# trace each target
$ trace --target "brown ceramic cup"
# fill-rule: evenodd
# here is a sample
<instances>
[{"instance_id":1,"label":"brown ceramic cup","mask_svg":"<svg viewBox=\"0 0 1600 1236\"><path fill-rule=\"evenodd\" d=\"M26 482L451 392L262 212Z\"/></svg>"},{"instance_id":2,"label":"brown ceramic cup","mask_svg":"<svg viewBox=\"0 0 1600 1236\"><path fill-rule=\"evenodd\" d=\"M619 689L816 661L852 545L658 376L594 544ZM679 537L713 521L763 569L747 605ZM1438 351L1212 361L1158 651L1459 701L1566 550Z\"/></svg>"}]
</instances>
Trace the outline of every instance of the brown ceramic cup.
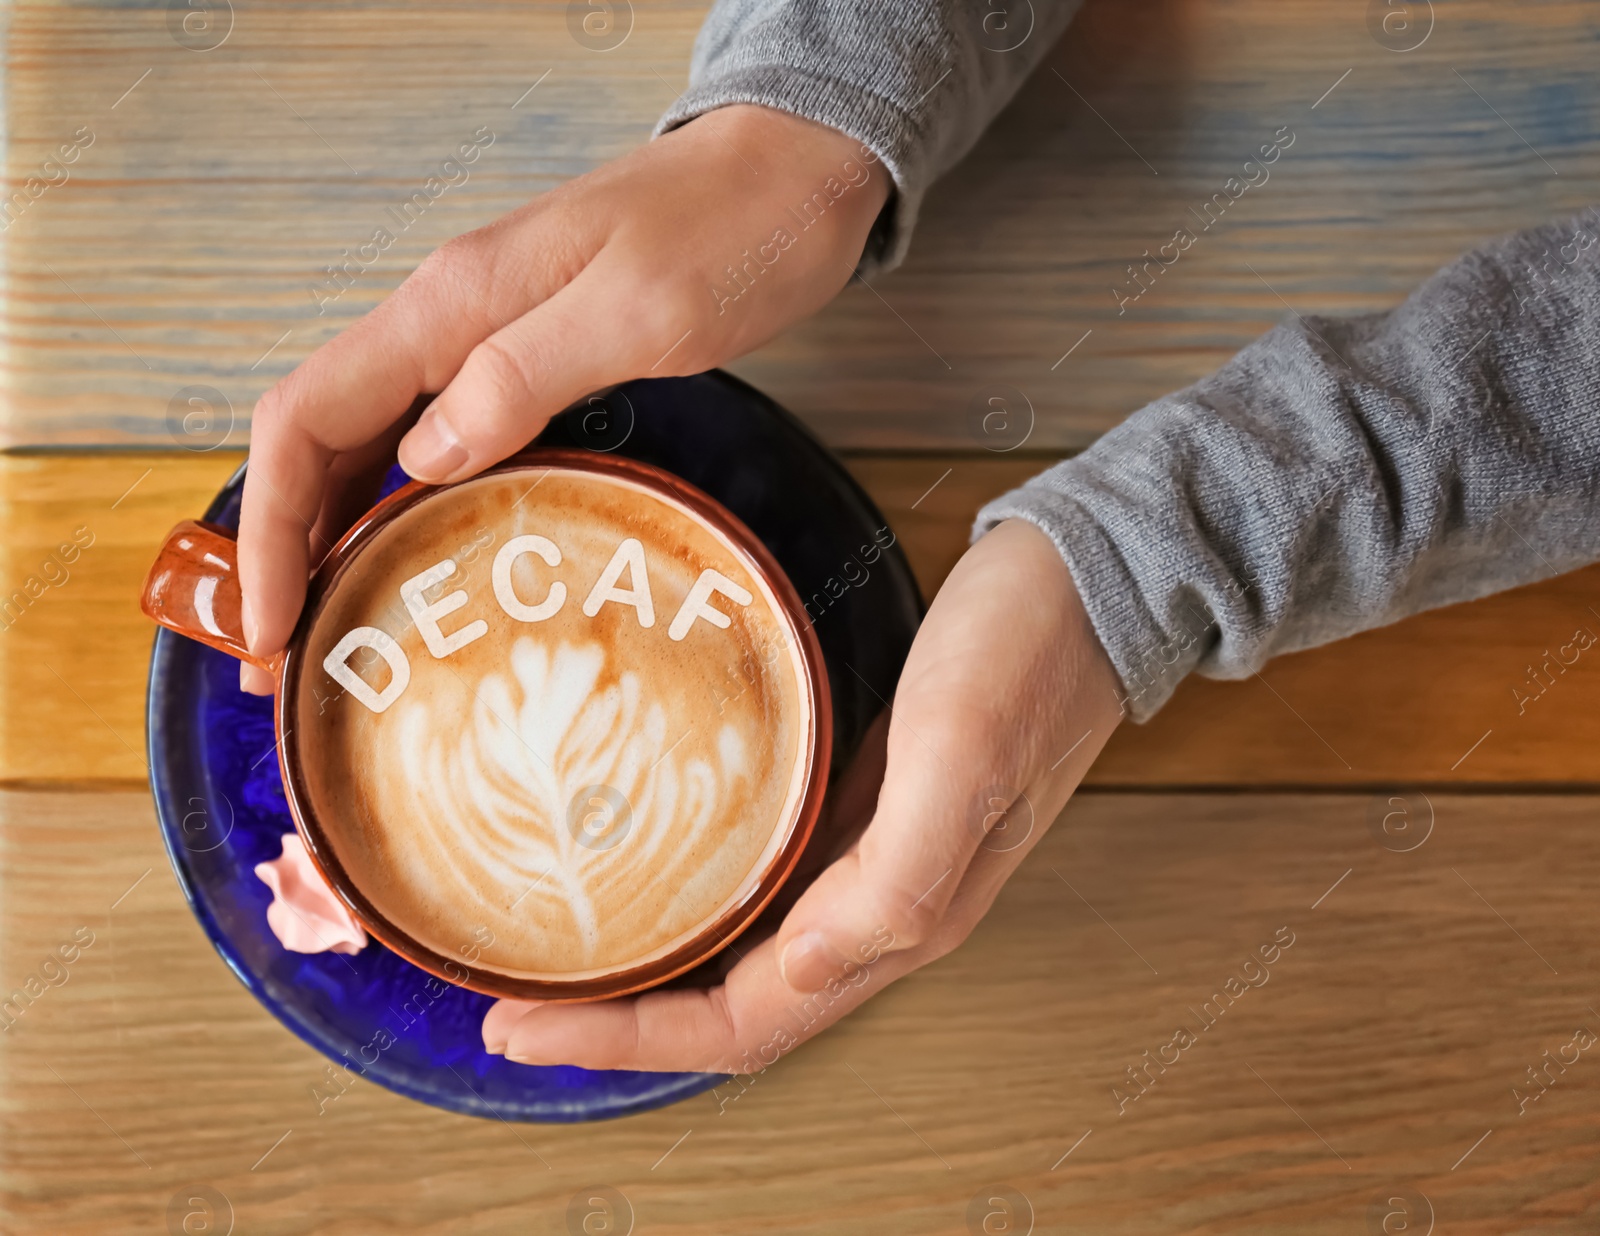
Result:
<instances>
[{"instance_id":1,"label":"brown ceramic cup","mask_svg":"<svg viewBox=\"0 0 1600 1236\"><path fill-rule=\"evenodd\" d=\"M833 713L821 649L798 596L773 556L738 519L705 493L648 464L583 451L529 450L454 486L406 485L363 515L315 570L297 629L283 654L258 659L243 643L235 538L227 529L188 520L172 530L146 580L140 605L154 621L276 675L275 730L285 796L299 834L327 883L371 936L436 977L497 997L575 1001L611 998L660 984L711 958L753 923L794 870L815 828L828 778ZM507 894L530 874L536 877L513 902Z\"/></svg>"}]
</instances>

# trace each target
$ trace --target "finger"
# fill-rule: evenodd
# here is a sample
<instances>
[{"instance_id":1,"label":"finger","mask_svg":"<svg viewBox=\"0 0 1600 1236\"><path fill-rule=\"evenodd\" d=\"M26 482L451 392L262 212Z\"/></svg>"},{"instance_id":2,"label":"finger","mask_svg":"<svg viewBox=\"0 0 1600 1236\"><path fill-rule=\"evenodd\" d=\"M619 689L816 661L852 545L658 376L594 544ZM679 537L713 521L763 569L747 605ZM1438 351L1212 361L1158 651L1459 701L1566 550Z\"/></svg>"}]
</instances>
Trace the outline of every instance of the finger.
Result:
<instances>
[{"instance_id":1,"label":"finger","mask_svg":"<svg viewBox=\"0 0 1600 1236\"><path fill-rule=\"evenodd\" d=\"M241 591L241 623L246 644L257 656L267 656L284 648L304 599L310 562L309 537L321 505L325 473L331 460L331 451L293 428L285 428L272 435L264 446L253 447L246 474L238 534L238 560ZM249 691L258 678L241 674L241 685Z\"/></svg>"},{"instance_id":2,"label":"finger","mask_svg":"<svg viewBox=\"0 0 1600 1236\"><path fill-rule=\"evenodd\" d=\"M455 481L472 475L526 445L552 416L592 390L652 373L697 372L698 343L692 340L697 311L674 292L654 293L621 265L623 258L608 262L604 253L575 280L534 309L481 341L400 445L399 460L410 476L432 483Z\"/></svg>"},{"instance_id":3,"label":"finger","mask_svg":"<svg viewBox=\"0 0 1600 1236\"><path fill-rule=\"evenodd\" d=\"M871 821L858 843L825 871L799 899L778 932L780 965L784 978L796 991L814 991L865 951L912 949L931 937L993 815L1010 807L1010 800L992 802L1014 776L1007 748L994 749L984 727L969 727L971 734L957 734L940 715L903 698L890 721L884 778Z\"/></svg>"},{"instance_id":4,"label":"finger","mask_svg":"<svg viewBox=\"0 0 1600 1236\"><path fill-rule=\"evenodd\" d=\"M798 994L779 977L770 940L744 957L723 986L707 990L659 990L632 998L577 1005L546 1004L523 1015L515 1023L505 1053L508 1059L527 1064L572 1064L587 1068L738 1073L757 1072L845 1015L917 964L909 954L884 954L856 968L830 988L811 995Z\"/></svg>"},{"instance_id":5,"label":"finger","mask_svg":"<svg viewBox=\"0 0 1600 1236\"><path fill-rule=\"evenodd\" d=\"M923 962L943 955L961 943L990 908L1002 888L1059 819L1072 794L1109 736L1109 729L1104 737L1091 736L1067 760L1029 785L1010 812L1006 836L992 835L975 851L932 939L924 946L928 953Z\"/></svg>"},{"instance_id":6,"label":"finger","mask_svg":"<svg viewBox=\"0 0 1600 1236\"><path fill-rule=\"evenodd\" d=\"M916 848L928 821L897 814L906 804L942 811L948 836L951 811L937 793L919 800L915 761L906 754L914 737L936 755L939 748L904 724L890 735L886 784L866 836L809 889L779 935L750 951L718 993L666 992L579 1009L548 1006L518 1021L507 1054L534 1063L566 1062L611 1067L748 1070L751 1051L761 1067L916 966L955 947L988 908L1007 877L1030 852L1117 724L1120 715L1111 670L1054 547L1035 529L1004 524L990 535L1005 552L971 557L951 577L956 586L936 602L907 666L896 714L910 713L931 737L946 740L956 764L939 758L952 784L980 782L998 767L1026 784L1022 791L1001 795L1000 802L1027 802L1036 813L1023 832L997 838L979 828L963 873L948 870L935 881L942 909L929 923L898 935L890 924L916 914L875 912L885 904L881 872L898 859L882 849L898 841ZM831 930L839 968L807 995L791 970L779 973L780 940L792 945L807 930ZM974 622L993 623L996 614L1008 616L1007 645L1041 648L1045 664L1017 656L999 673L990 658L974 657L971 649L994 646L975 637ZM1064 698L1078 701L1086 731L1054 759L1039 758L1061 727L1047 724L1048 708ZM1032 628L1027 609L1053 615L1043 631ZM882 919L869 935L858 927Z\"/></svg>"},{"instance_id":7,"label":"finger","mask_svg":"<svg viewBox=\"0 0 1600 1236\"><path fill-rule=\"evenodd\" d=\"M720 1060L738 1053L731 1051L735 1040L721 1003L726 987L699 991L675 991L585 1004L547 1005L516 1021L503 1054L514 1063L533 1065L570 1064L598 1070L626 1069L718 1072Z\"/></svg>"},{"instance_id":8,"label":"finger","mask_svg":"<svg viewBox=\"0 0 1600 1236\"><path fill-rule=\"evenodd\" d=\"M247 693L264 696L274 694L275 680L273 674L261 668L242 661L239 666L239 678L241 690Z\"/></svg>"},{"instance_id":9,"label":"finger","mask_svg":"<svg viewBox=\"0 0 1600 1236\"><path fill-rule=\"evenodd\" d=\"M306 566L313 570L356 520L371 507L376 500L399 438L414 423L428 397L424 396L414 402L410 411L395 424L365 446L335 456L328 467L323 489L322 506L308 534ZM252 694L269 695L275 688L273 674L247 663L240 663L240 689Z\"/></svg>"},{"instance_id":10,"label":"finger","mask_svg":"<svg viewBox=\"0 0 1600 1236\"><path fill-rule=\"evenodd\" d=\"M827 847L818 866L830 864L857 846L874 813L885 775L890 714L886 709L874 719L864 734L861 745L846 774L830 792L824 805Z\"/></svg>"},{"instance_id":11,"label":"finger","mask_svg":"<svg viewBox=\"0 0 1600 1236\"><path fill-rule=\"evenodd\" d=\"M960 943L989 908L1006 881L1044 835L1041 827L1015 847L1004 851L981 849L973 858L933 936L914 950L869 950L813 993L799 993L778 974L772 939L747 953L722 987L706 990L656 991L634 998L579 1005L545 1004L530 1008L520 1002L503 1001L492 1010L484 1026L484 1042L498 1041L507 1022L512 1027L502 1049L509 1060L532 1065L568 1064L589 1068L755 1074L846 1015L893 982ZM1049 776L1055 787L1036 790L1042 800L1060 807L1075 777L1057 771Z\"/></svg>"},{"instance_id":12,"label":"finger","mask_svg":"<svg viewBox=\"0 0 1600 1236\"><path fill-rule=\"evenodd\" d=\"M657 991L633 998L580 1005L543 1004L530 1011L520 1005L507 1011L491 1010L497 1025L484 1024L485 1043L509 1020L512 1028L503 1050L508 1059L525 1064L571 1064L586 1068L755 1073L834 1023L899 978L958 944L987 910L1003 884L1042 835L1042 829L1025 843L1008 852L981 852L969 866L934 937L915 950L869 950L813 993L799 993L778 974L772 939L747 953L723 986L709 990Z\"/></svg>"},{"instance_id":13,"label":"finger","mask_svg":"<svg viewBox=\"0 0 1600 1236\"><path fill-rule=\"evenodd\" d=\"M797 990L812 990L865 947L913 949L928 939L940 921L975 850L1010 819L1008 813L1038 772L1057 763L1062 701L1075 698L1075 676L1081 673L1070 632L1083 607L1052 543L1035 528L1008 524L994 530L959 562L934 602L912 648L893 705L884 782L873 817L853 858L835 865L801 898L779 932L780 967ZM980 655L981 650L997 650L996 621L1004 621L1003 655ZM1088 727L1110 733L1098 707ZM1085 616L1081 637L1099 649Z\"/></svg>"},{"instance_id":14,"label":"finger","mask_svg":"<svg viewBox=\"0 0 1600 1236\"><path fill-rule=\"evenodd\" d=\"M895 980L957 944L986 911L1006 879L1042 836L1041 828L1011 851L980 851L971 862L931 939L915 950L867 946L814 992L800 993L777 971L775 938L769 936L753 946L740 941L746 952L721 988L655 991L639 997L582 1005L543 1004L532 1015L514 1001L490 1011L497 1024L484 1026L485 1041L499 1041L506 1021L513 1027L502 1048L508 1058L528 1064L574 1064L584 1067L753 1073L830 1025ZM842 801L853 800L882 769L881 747L869 741L841 787ZM1058 784L1052 797L1038 796L1058 808L1093 756L1076 753L1051 775ZM851 877L859 848L853 848L831 868ZM855 810L870 812L871 803L862 799Z\"/></svg>"},{"instance_id":15,"label":"finger","mask_svg":"<svg viewBox=\"0 0 1600 1236\"><path fill-rule=\"evenodd\" d=\"M861 746L844 775L829 790L813 833L791 875L752 924L748 934L755 940L776 934L803 893L826 869L846 854L854 852L873 812L883 780L888 713L882 712L869 724Z\"/></svg>"},{"instance_id":16,"label":"finger","mask_svg":"<svg viewBox=\"0 0 1600 1236\"><path fill-rule=\"evenodd\" d=\"M310 560L314 570L326 553L376 501L389 468L394 462L398 442L420 415L430 397L420 395L397 421L364 446L338 454L329 468L322 506L310 536Z\"/></svg>"},{"instance_id":17,"label":"finger","mask_svg":"<svg viewBox=\"0 0 1600 1236\"><path fill-rule=\"evenodd\" d=\"M308 560L305 544L323 510L331 465L341 453L367 446L404 415L419 394L446 386L478 342L549 295L571 273L566 259L556 258L533 217L519 224L468 234L436 251L382 304L316 352L263 396L256 406L239 526L239 560L248 646L260 656L275 653L286 644L304 599ZM320 537L318 558L330 546Z\"/></svg>"},{"instance_id":18,"label":"finger","mask_svg":"<svg viewBox=\"0 0 1600 1236\"><path fill-rule=\"evenodd\" d=\"M543 1002L507 999L503 999L496 1002L485 1016L481 1031L485 1049L489 1054L503 1054L505 1050L513 1028L520 1019L533 1009L538 1007Z\"/></svg>"}]
</instances>

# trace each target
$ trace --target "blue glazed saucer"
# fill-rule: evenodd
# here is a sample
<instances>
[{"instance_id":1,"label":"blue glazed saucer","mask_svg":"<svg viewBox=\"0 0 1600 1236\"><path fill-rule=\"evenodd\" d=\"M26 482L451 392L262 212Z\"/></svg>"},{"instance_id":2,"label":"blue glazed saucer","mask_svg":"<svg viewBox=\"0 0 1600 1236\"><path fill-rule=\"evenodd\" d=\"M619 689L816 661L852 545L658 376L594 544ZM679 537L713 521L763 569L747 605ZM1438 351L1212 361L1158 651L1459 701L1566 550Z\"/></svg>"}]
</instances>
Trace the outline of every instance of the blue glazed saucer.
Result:
<instances>
[{"instance_id":1,"label":"blue glazed saucer","mask_svg":"<svg viewBox=\"0 0 1600 1236\"><path fill-rule=\"evenodd\" d=\"M336 1065L308 1081L308 1103L326 1110L357 1075L421 1102L467 1115L537 1122L578 1122L649 1110L692 1096L724 1080L720 1075L521 1066L483 1051L479 1028L493 998L437 981L374 941L354 956L293 954L280 945L265 920L271 892L254 874L256 864L280 857L282 835L295 831L280 781L270 700L240 692L236 660L162 628L155 639L148 699L148 737L152 787L163 838L177 878L202 928L234 973L268 1010ZM615 453L663 467L705 490L737 515L770 548L804 599L823 647L835 709L833 769L843 771L894 688L922 610L912 573L879 512L843 468L798 422L764 396L728 375L715 372L689 378L642 381L620 386L556 417L537 442ZM241 466L205 512L207 522L237 527L244 470ZM407 480L396 466L385 481L386 494Z\"/></svg>"}]
</instances>

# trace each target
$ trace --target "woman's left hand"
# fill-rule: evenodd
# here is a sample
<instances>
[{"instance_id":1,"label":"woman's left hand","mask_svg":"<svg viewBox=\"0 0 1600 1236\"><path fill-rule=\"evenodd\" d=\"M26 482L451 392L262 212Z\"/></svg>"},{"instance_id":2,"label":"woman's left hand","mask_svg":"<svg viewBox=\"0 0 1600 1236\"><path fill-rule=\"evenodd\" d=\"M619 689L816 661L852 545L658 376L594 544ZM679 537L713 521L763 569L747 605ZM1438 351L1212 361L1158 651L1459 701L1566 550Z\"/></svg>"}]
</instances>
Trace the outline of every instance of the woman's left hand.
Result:
<instances>
[{"instance_id":1,"label":"woman's left hand","mask_svg":"<svg viewBox=\"0 0 1600 1236\"><path fill-rule=\"evenodd\" d=\"M662 1071L752 1072L828 1026L903 975L951 951L968 936L1008 878L1038 843L1121 718L1119 683L1055 545L1032 524L1009 520L988 533L962 558L937 596L914 642L894 698L880 792L861 795L870 822L859 841L804 891L775 934L757 943L735 942L741 956L723 984L706 990L672 989L598 1003L566 1004L500 1000L482 1026L486 1049L522 1063Z\"/></svg>"}]
</instances>

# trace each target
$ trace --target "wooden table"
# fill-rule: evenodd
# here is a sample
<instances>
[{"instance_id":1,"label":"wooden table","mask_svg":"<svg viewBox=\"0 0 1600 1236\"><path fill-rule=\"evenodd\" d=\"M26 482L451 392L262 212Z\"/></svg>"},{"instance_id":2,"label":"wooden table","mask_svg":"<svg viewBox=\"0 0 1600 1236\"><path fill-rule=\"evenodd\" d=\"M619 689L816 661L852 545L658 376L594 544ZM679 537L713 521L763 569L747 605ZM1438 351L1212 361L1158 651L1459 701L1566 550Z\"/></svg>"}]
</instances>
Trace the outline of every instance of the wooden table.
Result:
<instances>
[{"instance_id":1,"label":"wooden table","mask_svg":"<svg viewBox=\"0 0 1600 1236\"><path fill-rule=\"evenodd\" d=\"M6 53L7 171L13 188L83 125L95 135L66 182L29 201L5 235L4 590L16 589L79 527L94 544L0 635L0 991L19 986L81 928L95 943L0 1039L0 1231L54 1233L169 1232L169 1205L220 1196L237 1232L565 1232L572 1199L619 1189L643 1232L963 1232L985 1230L1090 1233L1427 1232L1565 1232L1600 1228L1600 1054L1573 1046L1600 1028L1600 854L1592 835L1600 786L1600 662L1581 661L1524 710L1511 693L1547 648L1600 621L1600 577L1591 570L1281 660L1246 683L1189 682L1152 725L1119 733L1082 791L965 947L896 987L744 1089L597 1127L512 1126L445 1115L359 1082L323 1116L309 1094L322 1062L248 997L202 938L164 861L144 780L142 706L150 633L132 598L159 535L202 505L240 460L255 395L393 286L433 245L638 142L680 87L703 3L635 3L628 41L596 53L569 38L565 4L238 5L227 36L170 30L164 8L17 6ZM930 593L960 553L973 509L1154 396L1197 377L1285 313L1378 310L1475 239L1600 200L1600 3L1437 3L1428 41L1404 53L1381 46L1351 0L1090 0L1066 40L966 163L933 194L911 261L736 366L836 445L885 509ZM491 156L320 317L306 286L457 142L484 123L499 135ZM1124 315L1110 293L1124 269L1284 124L1298 139L1261 187ZM1030 437L1008 453L970 435L966 407L997 384L1022 389L1036 413ZM202 442L168 427L169 401L196 383L222 393L220 428ZM1386 847L1373 814L1402 809L1433 828L1415 849ZM1262 979L1244 960L1275 937L1293 939ZM1164 1068L1149 1065L1182 1026L1197 1040ZM1230 976L1243 994L1204 1031Z\"/></svg>"}]
</instances>

